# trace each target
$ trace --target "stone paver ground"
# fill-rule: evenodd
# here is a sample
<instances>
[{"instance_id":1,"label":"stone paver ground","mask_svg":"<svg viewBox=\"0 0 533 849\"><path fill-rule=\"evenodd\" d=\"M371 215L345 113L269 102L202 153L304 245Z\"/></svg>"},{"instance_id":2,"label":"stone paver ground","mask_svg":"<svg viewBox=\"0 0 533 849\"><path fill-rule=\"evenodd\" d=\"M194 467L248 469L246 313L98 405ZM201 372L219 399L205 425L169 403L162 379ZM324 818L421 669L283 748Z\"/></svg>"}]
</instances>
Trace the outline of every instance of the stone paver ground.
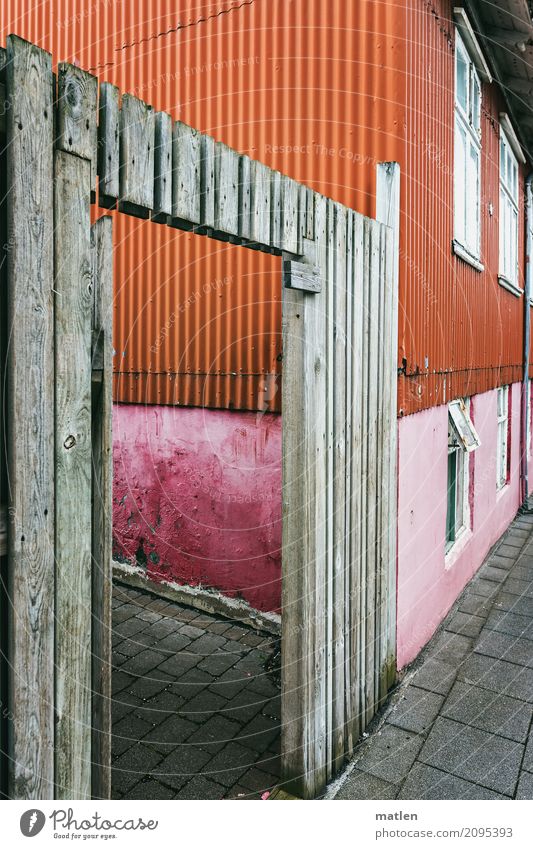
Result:
<instances>
[{"instance_id":1,"label":"stone paver ground","mask_svg":"<svg viewBox=\"0 0 533 849\"><path fill-rule=\"evenodd\" d=\"M533 736L531 732L533 712L533 515L518 517L472 580L387 707L382 725L360 745L352 769L336 794L336 799L533 799Z\"/></svg>"},{"instance_id":2,"label":"stone paver ground","mask_svg":"<svg viewBox=\"0 0 533 849\"><path fill-rule=\"evenodd\" d=\"M113 602L113 798L142 799L187 799L258 798L278 783L279 769L280 702L279 686L265 665L277 648L276 639L241 625L124 586L115 586Z\"/></svg>"}]
</instances>

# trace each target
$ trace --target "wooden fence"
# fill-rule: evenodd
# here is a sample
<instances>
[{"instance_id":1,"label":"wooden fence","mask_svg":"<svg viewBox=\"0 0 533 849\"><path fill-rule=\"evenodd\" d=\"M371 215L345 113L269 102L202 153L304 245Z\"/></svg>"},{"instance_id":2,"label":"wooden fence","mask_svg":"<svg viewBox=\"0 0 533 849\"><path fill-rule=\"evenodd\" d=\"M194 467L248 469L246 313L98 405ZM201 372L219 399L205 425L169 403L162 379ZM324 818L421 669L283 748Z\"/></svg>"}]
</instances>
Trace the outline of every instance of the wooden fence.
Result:
<instances>
[{"instance_id":1,"label":"wooden fence","mask_svg":"<svg viewBox=\"0 0 533 849\"><path fill-rule=\"evenodd\" d=\"M0 481L8 532L2 569L2 643L7 679L0 680L7 718L2 727L2 751L7 753L9 797L30 799L107 797L110 793L111 405L112 235L109 215L90 224L90 202L207 236L283 256L283 465L282 776L302 797L314 796L344 763L358 737L384 699L395 674L396 350L398 168L391 164L378 167L378 222L361 216L143 103L71 65L60 64L54 77L50 55L12 35L0 55L1 225L3 247L0 338L2 393L6 422L7 467Z\"/></svg>"}]
</instances>

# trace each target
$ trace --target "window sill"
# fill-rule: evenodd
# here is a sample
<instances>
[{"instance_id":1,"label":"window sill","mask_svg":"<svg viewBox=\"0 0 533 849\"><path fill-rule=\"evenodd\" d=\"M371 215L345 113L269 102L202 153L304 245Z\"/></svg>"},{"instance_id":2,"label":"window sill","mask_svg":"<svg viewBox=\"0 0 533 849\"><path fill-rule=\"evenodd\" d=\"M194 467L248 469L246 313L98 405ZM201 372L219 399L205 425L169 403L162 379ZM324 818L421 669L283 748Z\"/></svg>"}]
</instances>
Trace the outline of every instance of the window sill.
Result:
<instances>
[{"instance_id":1,"label":"window sill","mask_svg":"<svg viewBox=\"0 0 533 849\"><path fill-rule=\"evenodd\" d=\"M452 242L452 247L453 253L465 262L470 265L479 272L483 272L485 269L484 265L469 252L461 243L454 239Z\"/></svg>"},{"instance_id":2,"label":"window sill","mask_svg":"<svg viewBox=\"0 0 533 849\"><path fill-rule=\"evenodd\" d=\"M505 494L505 493L509 491L510 480L506 480L506 482L502 485L497 485L496 497L496 501L499 501Z\"/></svg>"},{"instance_id":3,"label":"window sill","mask_svg":"<svg viewBox=\"0 0 533 849\"><path fill-rule=\"evenodd\" d=\"M498 275L498 284L517 297L519 297L523 294L524 290L511 282L506 276L502 275Z\"/></svg>"},{"instance_id":4,"label":"window sill","mask_svg":"<svg viewBox=\"0 0 533 849\"><path fill-rule=\"evenodd\" d=\"M450 547L445 549L445 571L451 568L462 553L474 535L471 528L467 526L464 526L459 533L454 542Z\"/></svg>"}]
</instances>

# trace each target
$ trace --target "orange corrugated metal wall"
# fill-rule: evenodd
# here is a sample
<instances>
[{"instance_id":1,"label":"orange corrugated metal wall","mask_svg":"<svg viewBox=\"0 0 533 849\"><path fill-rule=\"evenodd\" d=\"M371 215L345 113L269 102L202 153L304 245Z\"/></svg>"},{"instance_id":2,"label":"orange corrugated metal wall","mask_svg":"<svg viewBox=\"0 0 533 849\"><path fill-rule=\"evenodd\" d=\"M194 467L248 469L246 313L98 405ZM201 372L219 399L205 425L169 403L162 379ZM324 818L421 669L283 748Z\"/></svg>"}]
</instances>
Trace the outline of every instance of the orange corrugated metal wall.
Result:
<instances>
[{"instance_id":1,"label":"orange corrugated metal wall","mask_svg":"<svg viewBox=\"0 0 533 849\"><path fill-rule=\"evenodd\" d=\"M448 0L360 0L356 4L337 0L254 0L175 3L172 12L162 0L121 3L108 0L49 0L28 10L12 1L2 26L2 41L11 30L53 51L54 60L73 60L154 105L365 214L374 214L375 165L379 160L396 159L402 166L402 215L399 350L399 406L401 415L520 378L522 301L498 286L498 113L503 107L497 94L484 85L482 247L485 272L480 274L452 255L453 79L453 3ZM115 371L117 400L250 409L279 409L280 393L276 392L280 367L280 259L123 216L116 216Z\"/></svg>"},{"instance_id":2,"label":"orange corrugated metal wall","mask_svg":"<svg viewBox=\"0 0 533 849\"><path fill-rule=\"evenodd\" d=\"M50 0L25 11L23 5L11 1L2 25L2 42L11 30L51 50L55 61L71 60L176 117L364 213L374 213L375 163L381 159L398 159L404 144L405 129L402 108L406 80L399 72L405 14L398 2L304 0L177 1L172 11L160 0L121 3L110 0ZM280 393L276 391L281 358L280 259L122 216L116 216L115 368L117 372L116 397L122 401L187 404L254 409L268 402L270 409L279 409Z\"/></svg>"}]
</instances>

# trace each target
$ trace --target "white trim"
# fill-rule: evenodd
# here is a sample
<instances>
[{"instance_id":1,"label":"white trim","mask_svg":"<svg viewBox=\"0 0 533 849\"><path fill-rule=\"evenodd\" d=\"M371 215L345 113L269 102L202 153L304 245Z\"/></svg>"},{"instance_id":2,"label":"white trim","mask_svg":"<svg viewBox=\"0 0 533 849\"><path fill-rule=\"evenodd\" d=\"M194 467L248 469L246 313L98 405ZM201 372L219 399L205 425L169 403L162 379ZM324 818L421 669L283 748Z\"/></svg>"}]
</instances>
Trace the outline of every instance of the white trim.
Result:
<instances>
[{"instance_id":1,"label":"white trim","mask_svg":"<svg viewBox=\"0 0 533 849\"><path fill-rule=\"evenodd\" d=\"M459 7L455 7L453 11L455 20L464 42L481 77L488 83L492 83L493 79L479 42L475 34L468 17L464 8Z\"/></svg>"},{"instance_id":2,"label":"white trim","mask_svg":"<svg viewBox=\"0 0 533 849\"><path fill-rule=\"evenodd\" d=\"M499 273L498 277L498 281L499 285L517 297L520 297L525 291L521 288L516 286L503 275Z\"/></svg>"},{"instance_id":3,"label":"white trim","mask_svg":"<svg viewBox=\"0 0 533 849\"><path fill-rule=\"evenodd\" d=\"M469 264L476 270L482 273L485 269L484 265L471 254L457 239L452 239L452 250L454 254Z\"/></svg>"},{"instance_id":4,"label":"white trim","mask_svg":"<svg viewBox=\"0 0 533 849\"><path fill-rule=\"evenodd\" d=\"M515 156L522 164L526 164L526 158L524 154L520 143L507 113L502 112L499 116L501 126L504 131L510 146Z\"/></svg>"}]
</instances>

